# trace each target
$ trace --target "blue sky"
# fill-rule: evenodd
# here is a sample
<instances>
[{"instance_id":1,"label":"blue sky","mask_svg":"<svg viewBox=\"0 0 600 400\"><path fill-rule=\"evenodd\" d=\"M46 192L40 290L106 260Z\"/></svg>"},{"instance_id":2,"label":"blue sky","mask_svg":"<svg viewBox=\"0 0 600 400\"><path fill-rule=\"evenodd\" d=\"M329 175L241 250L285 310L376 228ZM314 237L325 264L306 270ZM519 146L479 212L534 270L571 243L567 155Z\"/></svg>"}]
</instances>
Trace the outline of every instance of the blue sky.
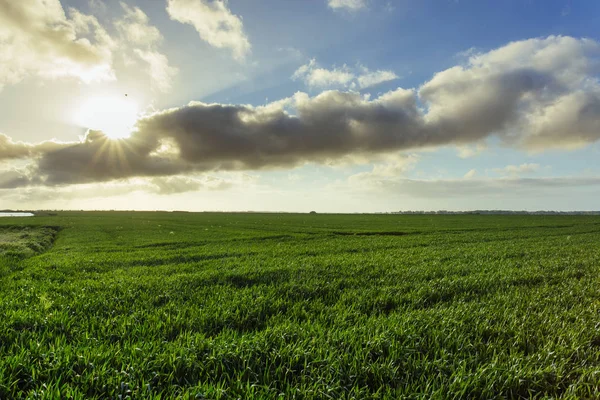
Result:
<instances>
[{"instance_id":1,"label":"blue sky","mask_svg":"<svg viewBox=\"0 0 600 400\"><path fill-rule=\"evenodd\" d=\"M191 0L139 1L64 0L15 2L0 0L0 45L9 50L0 79L0 207L225 210L254 210L367 212L418 209L597 209L600 192L600 118L599 49L600 3L593 1L337 0L291 1ZM226 107L252 116L237 122L221 118ZM316 118L323 112L341 125L318 125ZM53 42L48 33L61 27L67 33ZM16 14L29 23L19 25ZM334 108L342 101L344 113Z\"/></svg>"}]
</instances>

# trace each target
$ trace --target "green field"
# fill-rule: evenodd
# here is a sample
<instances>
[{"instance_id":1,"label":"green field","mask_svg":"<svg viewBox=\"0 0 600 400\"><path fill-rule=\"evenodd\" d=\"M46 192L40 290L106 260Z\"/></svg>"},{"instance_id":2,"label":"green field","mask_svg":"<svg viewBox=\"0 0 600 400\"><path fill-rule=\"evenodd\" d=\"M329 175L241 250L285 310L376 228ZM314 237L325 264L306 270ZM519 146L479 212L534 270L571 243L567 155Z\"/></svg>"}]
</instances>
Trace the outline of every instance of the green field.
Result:
<instances>
[{"instance_id":1,"label":"green field","mask_svg":"<svg viewBox=\"0 0 600 400\"><path fill-rule=\"evenodd\" d=\"M72 399L253 399L389 399L600 398L600 217L564 216L221 214L107 212L103 213L60 213L56 216L0 219L0 398Z\"/></svg>"}]
</instances>

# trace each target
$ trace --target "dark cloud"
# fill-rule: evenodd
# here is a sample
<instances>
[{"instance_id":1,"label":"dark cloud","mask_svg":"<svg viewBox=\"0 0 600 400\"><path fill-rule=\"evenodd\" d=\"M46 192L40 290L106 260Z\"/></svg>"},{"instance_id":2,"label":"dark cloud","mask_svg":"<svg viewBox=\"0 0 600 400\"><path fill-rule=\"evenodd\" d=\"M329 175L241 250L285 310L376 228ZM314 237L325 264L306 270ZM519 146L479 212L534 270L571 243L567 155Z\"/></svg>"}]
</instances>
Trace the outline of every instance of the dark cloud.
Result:
<instances>
[{"instance_id":1,"label":"dark cloud","mask_svg":"<svg viewBox=\"0 0 600 400\"><path fill-rule=\"evenodd\" d=\"M4 172L0 172L0 189L12 189L24 186L27 186L33 183L31 178L29 178L27 173L22 171L14 170Z\"/></svg>"},{"instance_id":2,"label":"dark cloud","mask_svg":"<svg viewBox=\"0 0 600 400\"><path fill-rule=\"evenodd\" d=\"M139 135L130 139L117 141L109 139L100 131L89 131L83 142L66 145L57 150L44 153L37 161L37 175L43 177L45 184L54 185L69 183L86 183L122 179L137 176L156 176L173 175L192 170L191 166L176 157L155 155L151 152L156 149L156 142L151 140L139 140Z\"/></svg>"},{"instance_id":3,"label":"dark cloud","mask_svg":"<svg viewBox=\"0 0 600 400\"><path fill-rule=\"evenodd\" d=\"M159 177L197 172L292 167L306 162L327 163L354 155L372 156L378 154L428 147L477 143L493 134L514 147L535 150L581 146L600 139L600 85L596 79L600 46L595 41L565 37L550 37L512 43L488 53L471 56L467 64L440 72L417 90L398 89L371 100L355 92L327 91L313 98L303 93L261 107L201 103L195 102L183 107L161 111L139 120L135 131L129 139L111 141L100 132L90 131L82 142L66 144L50 149L14 142L0 135L0 158L32 158L35 162L29 179L49 185L106 181L139 176Z\"/></svg>"},{"instance_id":4,"label":"dark cloud","mask_svg":"<svg viewBox=\"0 0 600 400\"><path fill-rule=\"evenodd\" d=\"M296 96L292 101L297 111L297 116L288 115L281 107L252 108L245 106L213 105L194 103L185 107L156 114L139 122L140 132L133 138L171 139L176 143L181 159L202 169L258 169L270 167L293 166L306 161L321 162L353 153L366 153L386 151L390 148L410 147L418 142L419 126L406 110L389 108L381 103L364 101L358 94L329 91L311 99L303 95Z\"/></svg>"}]
</instances>

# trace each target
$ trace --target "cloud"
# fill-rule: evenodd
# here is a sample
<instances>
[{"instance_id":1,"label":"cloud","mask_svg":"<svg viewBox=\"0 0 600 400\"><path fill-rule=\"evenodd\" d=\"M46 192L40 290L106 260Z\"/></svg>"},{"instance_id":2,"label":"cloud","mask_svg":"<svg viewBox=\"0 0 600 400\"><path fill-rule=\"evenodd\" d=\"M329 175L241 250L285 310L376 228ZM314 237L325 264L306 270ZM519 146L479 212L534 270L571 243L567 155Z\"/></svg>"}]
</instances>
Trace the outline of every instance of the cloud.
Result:
<instances>
[{"instance_id":1,"label":"cloud","mask_svg":"<svg viewBox=\"0 0 600 400\"><path fill-rule=\"evenodd\" d=\"M361 9L366 8L367 0L327 0L328 6L334 10L338 10L357 11Z\"/></svg>"},{"instance_id":2,"label":"cloud","mask_svg":"<svg viewBox=\"0 0 600 400\"><path fill-rule=\"evenodd\" d=\"M370 71L367 67L361 66L357 69L353 69L344 64L341 68L326 69L318 66L316 59L311 59L308 63L298 68L292 76L294 80L300 79L304 81L306 85L312 88L340 87L354 89L364 89L385 82L400 78L394 72L385 70Z\"/></svg>"},{"instance_id":3,"label":"cloud","mask_svg":"<svg viewBox=\"0 0 600 400\"><path fill-rule=\"evenodd\" d=\"M115 26L120 34L122 47L128 49L142 61L147 65L147 72L151 79L152 88L161 92L166 92L172 87L172 81L178 72L178 69L169 65L169 61L166 55L157 50L159 45L164 39L160 31L154 26L150 25L149 19L145 13L138 7L131 7L121 1L121 6L124 11L123 17L115 22Z\"/></svg>"},{"instance_id":4,"label":"cloud","mask_svg":"<svg viewBox=\"0 0 600 400\"><path fill-rule=\"evenodd\" d=\"M278 52L286 54L289 58L299 59L303 57L303 55L302 51L294 47L289 46L287 47L281 47L277 48Z\"/></svg>"},{"instance_id":5,"label":"cloud","mask_svg":"<svg viewBox=\"0 0 600 400\"><path fill-rule=\"evenodd\" d=\"M361 75L357 76L357 81L359 89L366 88L377 85L381 83L397 79L399 78L394 72L386 70L369 71L367 68L363 67Z\"/></svg>"},{"instance_id":6,"label":"cloud","mask_svg":"<svg viewBox=\"0 0 600 400\"><path fill-rule=\"evenodd\" d=\"M35 144L24 142L17 142L5 135L0 133L0 160L12 160L17 159L30 158L62 148L65 144L60 142L52 141L46 141Z\"/></svg>"},{"instance_id":7,"label":"cloud","mask_svg":"<svg viewBox=\"0 0 600 400\"><path fill-rule=\"evenodd\" d=\"M453 67L439 73L419 88L419 97L428 107L424 122L440 134L457 137L464 143L472 142L495 134L508 144L533 150L542 150L548 148L576 148L598 139L600 106L600 86L596 77L600 69L600 45L591 39L576 39L571 37L551 36L546 38L532 39L511 43L490 52L471 56L466 65Z\"/></svg>"},{"instance_id":8,"label":"cloud","mask_svg":"<svg viewBox=\"0 0 600 400\"><path fill-rule=\"evenodd\" d=\"M351 81L355 79L355 75L350 71L348 67L344 65L342 68L335 68L331 70L316 67L316 60L312 59L309 63L298 68L292 76L293 79L302 79L308 86L315 87L324 87L334 85L346 86L349 85Z\"/></svg>"},{"instance_id":9,"label":"cloud","mask_svg":"<svg viewBox=\"0 0 600 400\"><path fill-rule=\"evenodd\" d=\"M107 11L107 7L103 0L88 0L89 7L95 12L98 13L104 13Z\"/></svg>"},{"instance_id":10,"label":"cloud","mask_svg":"<svg viewBox=\"0 0 600 400\"><path fill-rule=\"evenodd\" d=\"M147 16L140 8L121 3L125 15L113 22L120 36L117 40L112 38L94 16L86 15L73 8L69 8L66 14L59 0L24 0L20 1L0 0L0 82L0 89L7 84L15 84L29 76L45 78L76 78L86 83L116 79L113 67L114 54L136 55L141 62L147 64L153 87L160 91L165 91L170 88L172 79L177 73L177 69L169 65L166 56L160 53L157 49L163 38L159 30L150 24ZM103 3L93 2L89 5L96 10Z\"/></svg>"},{"instance_id":11,"label":"cloud","mask_svg":"<svg viewBox=\"0 0 600 400\"><path fill-rule=\"evenodd\" d=\"M538 170L537 164L524 164L520 166L508 166L501 171L518 171L518 173L497 178L479 177L476 169L471 169L462 178L452 179L414 179L407 177L407 173L414 168L419 159L418 155L405 155L399 154L390 156L388 160L374 164L371 171L352 174L344 180L340 180L328 186L333 190L354 193L368 193L372 195L403 196L428 199L476 197L482 197L487 200L489 196L499 196L504 197L508 193L515 196L527 195L542 196L564 193L566 188L600 188L600 177L596 176L584 177L565 177L523 178L518 176L519 173Z\"/></svg>"},{"instance_id":12,"label":"cloud","mask_svg":"<svg viewBox=\"0 0 600 400\"><path fill-rule=\"evenodd\" d=\"M352 184L358 184L375 182L383 180L400 178L405 175L405 173L413 169L415 164L418 162L418 156L414 155L409 155L395 154L387 157L387 160L374 164L372 170L367 172L362 172L352 175L348 178L348 182Z\"/></svg>"},{"instance_id":13,"label":"cloud","mask_svg":"<svg viewBox=\"0 0 600 400\"><path fill-rule=\"evenodd\" d=\"M125 13L123 17L115 22L116 27L124 39L133 45L144 46L152 46L163 40L162 35L158 28L149 24L149 19L145 13L138 7L131 7L122 2L120 4Z\"/></svg>"},{"instance_id":14,"label":"cloud","mask_svg":"<svg viewBox=\"0 0 600 400\"><path fill-rule=\"evenodd\" d=\"M333 185L335 189L355 192L358 191L374 193L383 193L387 195L400 195L418 198L458 198L468 196L492 196L499 195L504 196L508 193L515 195L527 194L543 196L551 192L563 192L567 188L579 188L600 187L600 177L559 177L537 178L504 177L498 178L478 178L476 169L470 170L463 178L455 179L411 179L406 177L404 173L387 175L375 173L379 167L376 164L372 172L351 175L344 181L338 182Z\"/></svg>"},{"instance_id":15,"label":"cloud","mask_svg":"<svg viewBox=\"0 0 600 400\"><path fill-rule=\"evenodd\" d=\"M529 194L544 196L550 191L561 192L566 188L600 187L600 177L583 178L579 177L555 177L551 178L521 178L471 179L422 180L404 179L380 183L378 187L388 193L406 194L412 197L423 198L434 198L455 197L476 196L505 195L509 193L514 195Z\"/></svg>"},{"instance_id":16,"label":"cloud","mask_svg":"<svg viewBox=\"0 0 600 400\"><path fill-rule=\"evenodd\" d=\"M197 191L201 189L210 190L226 190L233 187L233 183L220 178L218 178L207 176L198 178L194 178L185 176L176 176L174 177L160 177L154 178L149 182L157 188L154 191L158 194L166 195L193 191Z\"/></svg>"},{"instance_id":17,"label":"cloud","mask_svg":"<svg viewBox=\"0 0 600 400\"><path fill-rule=\"evenodd\" d=\"M27 176L27 172L14 169L4 172L0 172L0 189L12 189L20 187L30 185L31 181Z\"/></svg>"},{"instance_id":18,"label":"cloud","mask_svg":"<svg viewBox=\"0 0 600 400\"><path fill-rule=\"evenodd\" d=\"M519 165L508 165L503 168L496 168L492 170L498 174L509 175L517 175L531 173L538 171L540 168L540 164L530 163L526 163Z\"/></svg>"},{"instance_id":19,"label":"cloud","mask_svg":"<svg viewBox=\"0 0 600 400\"><path fill-rule=\"evenodd\" d=\"M19 187L19 185L2 185L7 174L0 173L0 195L6 202L21 205L33 202L38 203L52 200L59 201L51 207L69 208L73 206L63 202L73 200L79 202L83 199L118 197L123 196L131 197L133 193L145 193L153 195L168 195L192 192L215 192L236 189L248 190L252 187L252 183L235 176L216 177L204 175L196 176L176 176L161 178L136 178L112 182L74 185L58 187Z\"/></svg>"},{"instance_id":20,"label":"cloud","mask_svg":"<svg viewBox=\"0 0 600 400\"><path fill-rule=\"evenodd\" d=\"M243 60L251 50L251 45L244 31L243 24L241 18L231 13L226 0L168 0L167 11L170 18L184 24L190 24L196 29L201 39L205 41L213 47L230 49L235 59L239 60Z\"/></svg>"},{"instance_id":21,"label":"cloud","mask_svg":"<svg viewBox=\"0 0 600 400\"><path fill-rule=\"evenodd\" d=\"M458 153L458 157L464 159L473 157L480 154L487 149L487 145L484 143L476 143L472 145L461 145L457 146Z\"/></svg>"},{"instance_id":22,"label":"cloud","mask_svg":"<svg viewBox=\"0 0 600 400\"><path fill-rule=\"evenodd\" d=\"M294 167L309 163L327 164L356 157L370 158L401 151L451 145L476 144L489 137L495 137L508 146L529 151L557 148L573 148L600 140L600 84L597 80L599 44L591 40L552 36L512 43L487 53L472 56L467 65L454 67L441 72L417 89L396 89L372 99L355 92L325 91L313 97L302 93L262 106L215 104L191 102L187 106L160 111L140 119L131 138L113 142L100 132L90 131L83 141L65 144L25 144L0 136L0 160L22 158L30 161L30 184L56 185L125 179L138 176L155 177L219 171L236 171Z\"/></svg>"},{"instance_id":23,"label":"cloud","mask_svg":"<svg viewBox=\"0 0 600 400\"><path fill-rule=\"evenodd\" d=\"M0 133L0 159L9 159L26 158L31 156L32 150L32 145L26 143L20 142L15 142L9 137Z\"/></svg>"},{"instance_id":24,"label":"cloud","mask_svg":"<svg viewBox=\"0 0 600 400\"><path fill-rule=\"evenodd\" d=\"M147 176L145 177L176 175L183 172L191 172L192 168L187 165L184 160L177 159L174 155L166 154L154 155L150 153L156 148L151 140L137 142L134 138L122 141L112 141L101 132L95 131L89 131L83 141L65 146L58 150L46 153L37 160L37 172L34 176L43 178L46 185L58 185L68 183L88 183L124 179L139 176Z\"/></svg>"},{"instance_id":25,"label":"cloud","mask_svg":"<svg viewBox=\"0 0 600 400\"><path fill-rule=\"evenodd\" d=\"M34 176L48 185L114 180L137 176L162 176L220 170L253 170L278 167L291 167L310 162L324 163L350 155L386 152L392 149L419 143L418 131L401 102L414 102L411 91L401 91L388 95L386 100L369 101L357 94L330 91L313 98L301 93L291 98L260 107L208 104L195 102L183 107L158 112L138 121L137 129L130 138L119 141L110 140L102 132L90 131L82 142L68 143L56 150L46 152L35 159L36 169ZM18 151L19 144L9 141L0 155L0 160ZM284 110L292 104L298 115L291 115ZM393 127L401 127L406 136L394 132Z\"/></svg>"},{"instance_id":26,"label":"cloud","mask_svg":"<svg viewBox=\"0 0 600 400\"><path fill-rule=\"evenodd\" d=\"M464 175L464 179L472 179L476 177L477 175L477 170L475 169L471 169Z\"/></svg>"},{"instance_id":27,"label":"cloud","mask_svg":"<svg viewBox=\"0 0 600 400\"><path fill-rule=\"evenodd\" d=\"M152 86L161 92L167 92L171 87L173 78L178 74L178 69L169 65L168 58L163 54L157 51L151 50L134 49L134 53L142 60L148 64L148 72L152 80Z\"/></svg>"},{"instance_id":28,"label":"cloud","mask_svg":"<svg viewBox=\"0 0 600 400\"><path fill-rule=\"evenodd\" d=\"M35 76L47 78L75 78L85 82L109 80L115 79L112 68L112 51L115 44L95 17L83 14L71 7L67 16L59 0L0 0L0 76L0 89L7 84L14 84L29 76Z\"/></svg>"}]
</instances>

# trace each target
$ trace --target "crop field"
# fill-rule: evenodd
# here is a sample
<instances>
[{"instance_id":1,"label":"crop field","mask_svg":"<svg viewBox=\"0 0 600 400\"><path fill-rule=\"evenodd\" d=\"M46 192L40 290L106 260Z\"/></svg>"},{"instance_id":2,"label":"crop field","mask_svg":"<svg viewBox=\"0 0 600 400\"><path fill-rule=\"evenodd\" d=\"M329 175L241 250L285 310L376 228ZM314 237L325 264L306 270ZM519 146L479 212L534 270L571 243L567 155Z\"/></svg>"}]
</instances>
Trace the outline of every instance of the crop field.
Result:
<instances>
[{"instance_id":1,"label":"crop field","mask_svg":"<svg viewBox=\"0 0 600 400\"><path fill-rule=\"evenodd\" d=\"M405 399L600 398L600 216L365 215L73 212L27 218L0 218L0 398L63 399Z\"/></svg>"}]
</instances>

